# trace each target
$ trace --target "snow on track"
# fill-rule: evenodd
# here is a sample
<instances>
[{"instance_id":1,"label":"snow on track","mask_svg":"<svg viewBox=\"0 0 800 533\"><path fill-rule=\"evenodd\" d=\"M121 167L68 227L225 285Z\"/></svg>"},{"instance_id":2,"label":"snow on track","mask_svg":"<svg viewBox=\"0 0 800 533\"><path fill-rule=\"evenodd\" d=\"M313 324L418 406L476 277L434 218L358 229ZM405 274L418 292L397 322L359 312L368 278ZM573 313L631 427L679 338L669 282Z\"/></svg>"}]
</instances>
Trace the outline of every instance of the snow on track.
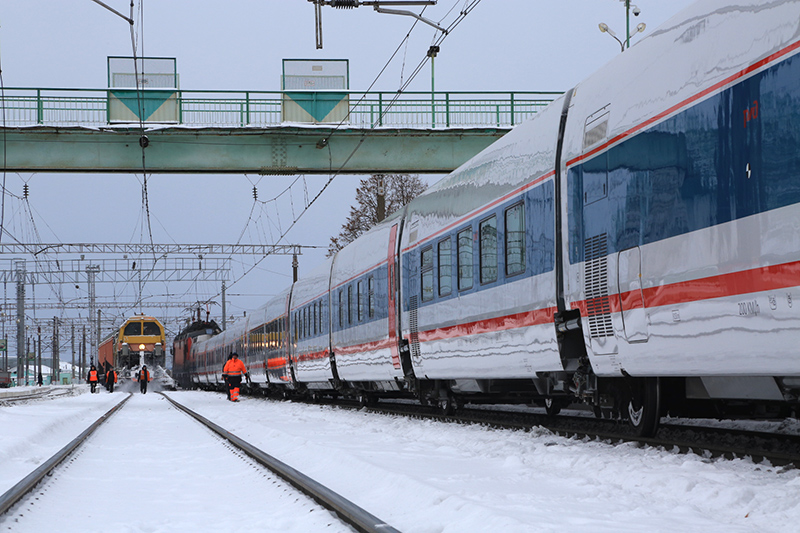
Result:
<instances>
[{"instance_id":1,"label":"snow on track","mask_svg":"<svg viewBox=\"0 0 800 533\"><path fill-rule=\"evenodd\" d=\"M94 434L64 466L58 468L52 478L34 492L32 497L13 508L0 524L1 530L19 532L63 531L100 532L185 532L210 531L265 532L353 531L349 527L239 452L231 453L231 447L189 417L170 406L164 398L157 394L136 395L128 403Z\"/></svg>"},{"instance_id":2,"label":"snow on track","mask_svg":"<svg viewBox=\"0 0 800 533\"><path fill-rule=\"evenodd\" d=\"M747 459L714 459L628 444L619 445L558 437L545 430L521 431L501 430L382 415L327 406L246 398L236 405L226 401L223 394L180 391L167 394L273 456L299 470L405 533L480 533L488 531L511 533L590 531L594 533L655 532L753 533L796 531L800 518L800 470L758 465Z\"/></svg>"},{"instance_id":3,"label":"snow on track","mask_svg":"<svg viewBox=\"0 0 800 533\"><path fill-rule=\"evenodd\" d=\"M88 386L85 386L86 393L77 396L15 405L0 408L0 480L0 494L4 493L76 437L112 407L124 399L127 394L88 394Z\"/></svg>"}]
</instances>

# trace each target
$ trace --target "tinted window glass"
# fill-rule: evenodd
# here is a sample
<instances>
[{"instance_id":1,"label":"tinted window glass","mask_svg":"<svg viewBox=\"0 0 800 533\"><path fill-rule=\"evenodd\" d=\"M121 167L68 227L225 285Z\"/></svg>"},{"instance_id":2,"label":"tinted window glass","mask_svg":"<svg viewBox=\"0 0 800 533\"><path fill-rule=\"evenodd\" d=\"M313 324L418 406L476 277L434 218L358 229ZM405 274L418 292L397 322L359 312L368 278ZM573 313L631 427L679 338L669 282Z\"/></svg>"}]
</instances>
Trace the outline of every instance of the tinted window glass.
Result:
<instances>
[{"instance_id":1,"label":"tinted window glass","mask_svg":"<svg viewBox=\"0 0 800 533\"><path fill-rule=\"evenodd\" d=\"M369 306L369 317L373 318L375 314L375 306L374 283L374 279L372 276L368 278L368 293L369 303L368 308Z\"/></svg>"},{"instance_id":2,"label":"tinted window glass","mask_svg":"<svg viewBox=\"0 0 800 533\"><path fill-rule=\"evenodd\" d=\"M363 284L363 280L357 282L357 296L358 318L359 321L363 321L365 317L364 303Z\"/></svg>"},{"instance_id":3,"label":"tinted window glass","mask_svg":"<svg viewBox=\"0 0 800 533\"><path fill-rule=\"evenodd\" d=\"M519 204L506 210L505 216L506 272L507 276L521 273L525 271L525 236L524 205Z\"/></svg>"},{"instance_id":4,"label":"tinted window glass","mask_svg":"<svg viewBox=\"0 0 800 533\"><path fill-rule=\"evenodd\" d=\"M498 264L497 251L497 226L496 215L480 223L479 227L480 243L480 280L482 284L493 282L497 280L497 268Z\"/></svg>"},{"instance_id":5,"label":"tinted window glass","mask_svg":"<svg viewBox=\"0 0 800 533\"><path fill-rule=\"evenodd\" d=\"M450 237L438 243L438 268L439 296L446 296L452 293L452 266L451 243Z\"/></svg>"},{"instance_id":6,"label":"tinted window glass","mask_svg":"<svg viewBox=\"0 0 800 533\"><path fill-rule=\"evenodd\" d=\"M421 286L422 292L421 296L423 301L428 301L432 300L434 295L433 288L433 251L430 246L422 251L421 258L421 273L422 281Z\"/></svg>"},{"instance_id":7,"label":"tinted window glass","mask_svg":"<svg viewBox=\"0 0 800 533\"><path fill-rule=\"evenodd\" d=\"M473 284L473 242L472 229L468 228L458 233L457 238L458 283L459 290L466 290L472 288Z\"/></svg>"}]
</instances>

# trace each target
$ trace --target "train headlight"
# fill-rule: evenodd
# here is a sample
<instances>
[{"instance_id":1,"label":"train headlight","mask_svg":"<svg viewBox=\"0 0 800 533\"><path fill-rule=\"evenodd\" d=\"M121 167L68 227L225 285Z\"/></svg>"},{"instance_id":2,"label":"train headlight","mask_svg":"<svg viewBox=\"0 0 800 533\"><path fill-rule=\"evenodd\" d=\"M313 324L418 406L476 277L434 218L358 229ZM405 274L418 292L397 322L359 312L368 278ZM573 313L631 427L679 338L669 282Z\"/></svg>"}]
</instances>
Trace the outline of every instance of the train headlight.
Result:
<instances>
[{"instance_id":1,"label":"train headlight","mask_svg":"<svg viewBox=\"0 0 800 533\"><path fill-rule=\"evenodd\" d=\"M142 351L146 350L145 349L145 345L144 344L140 344L139 346L139 350Z\"/></svg>"}]
</instances>

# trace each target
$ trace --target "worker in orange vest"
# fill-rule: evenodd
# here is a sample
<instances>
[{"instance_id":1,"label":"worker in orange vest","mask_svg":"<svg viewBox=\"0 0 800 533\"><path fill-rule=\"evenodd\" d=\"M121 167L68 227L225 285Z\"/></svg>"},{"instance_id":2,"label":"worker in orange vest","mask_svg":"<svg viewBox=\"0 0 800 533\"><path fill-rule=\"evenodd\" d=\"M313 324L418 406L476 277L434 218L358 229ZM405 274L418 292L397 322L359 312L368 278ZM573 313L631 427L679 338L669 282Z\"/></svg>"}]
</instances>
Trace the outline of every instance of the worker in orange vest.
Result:
<instances>
[{"instance_id":1,"label":"worker in orange vest","mask_svg":"<svg viewBox=\"0 0 800 533\"><path fill-rule=\"evenodd\" d=\"M225 387L227 395L227 399L229 400L231 399L230 394L230 386L227 378L227 374L225 372L225 368L227 364L231 359L234 353L230 353L228 357L224 365L223 364L222 378L225 384Z\"/></svg>"},{"instance_id":2,"label":"worker in orange vest","mask_svg":"<svg viewBox=\"0 0 800 533\"><path fill-rule=\"evenodd\" d=\"M146 394L147 390L147 385L150 380L150 374L145 364L142 368L139 372L137 378L140 384L140 390L142 394Z\"/></svg>"},{"instance_id":3,"label":"worker in orange vest","mask_svg":"<svg viewBox=\"0 0 800 533\"><path fill-rule=\"evenodd\" d=\"M109 367L109 369L106 375L106 386L109 392L113 394L114 388L114 384L117 383L117 374L113 367Z\"/></svg>"},{"instance_id":4,"label":"worker in orange vest","mask_svg":"<svg viewBox=\"0 0 800 533\"><path fill-rule=\"evenodd\" d=\"M243 362L239 359L237 352L232 352L230 360L224 365L223 373L227 375L227 380L230 393L230 401L237 402L239 394L239 389L243 375L249 375Z\"/></svg>"},{"instance_id":5,"label":"worker in orange vest","mask_svg":"<svg viewBox=\"0 0 800 533\"><path fill-rule=\"evenodd\" d=\"M96 367L92 364L90 368L89 372L87 376L87 381L89 382L91 389L91 393L95 393L96 388L98 381L98 373Z\"/></svg>"}]
</instances>

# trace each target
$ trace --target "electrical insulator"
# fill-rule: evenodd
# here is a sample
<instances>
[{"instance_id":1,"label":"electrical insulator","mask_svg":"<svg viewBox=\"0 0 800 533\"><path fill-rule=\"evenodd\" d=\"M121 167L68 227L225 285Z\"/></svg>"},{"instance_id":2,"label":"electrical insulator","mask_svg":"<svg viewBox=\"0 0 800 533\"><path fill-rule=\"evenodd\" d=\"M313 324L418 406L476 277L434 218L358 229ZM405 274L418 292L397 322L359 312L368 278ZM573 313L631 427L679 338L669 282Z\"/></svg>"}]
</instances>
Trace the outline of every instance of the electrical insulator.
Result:
<instances>
[{"instance_id":1,"label":"electrical insulator","mask_svg":"<svg viewBox=\"0 0 800 533\"><path fill-rule=\"evenodd\" d=\"M23 186L23 197L26 199L28 199L29 193L29 186L26 182Z\"/></svg>"},{"instance_id":2,"label":"electrical insulator","mask_svg":"<svg viewBox=\"0 0 800 533\"><path fill-rule=\"evenodd\" d=\"M359 6L358 0L331 0L331 7L339 9L351 9Z\"/></svg>"},{"instance_id":3,"label":"electrical insulator","mask_svg":"<svg viewBox=\"0 0 800 533\"><path fill-rule=\"evenodd\" d=\"M256 186L254 186L253 189L253 196L254 200L256 200L258 199L258 195Z\"/></svg>"}]
</instances>

